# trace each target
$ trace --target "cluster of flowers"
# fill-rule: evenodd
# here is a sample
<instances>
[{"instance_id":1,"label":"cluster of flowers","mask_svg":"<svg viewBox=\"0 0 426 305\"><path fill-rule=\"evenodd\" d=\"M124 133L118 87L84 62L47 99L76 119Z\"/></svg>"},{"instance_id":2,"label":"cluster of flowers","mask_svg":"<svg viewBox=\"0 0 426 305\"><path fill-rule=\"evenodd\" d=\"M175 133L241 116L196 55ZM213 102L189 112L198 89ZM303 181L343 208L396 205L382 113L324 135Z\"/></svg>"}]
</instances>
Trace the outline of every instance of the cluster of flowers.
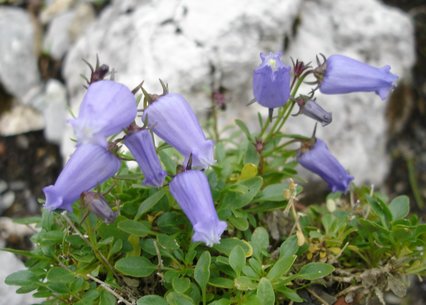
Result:
<instances>
[{"instance_id":1,"label":"cluster of flowers","mask_svg":"<svg viewBox=\"0 0 426 305\"><path fill-rule=\"evenodd\" d=\"M46 199L45 208L49 210L72 210L72 204L79 198L93 212L108 222L112 222L116 216L102 195L91 190L118 172L121 162L117 155L119 141L127 147L138 163L144 175L143 185L158 187L163 185L167 174L162 167L155 148L152 132L169 144L184 156L186 166L180 168L170 182L169 187L171 193L192 224L194 232L192 240L203 242L210 246L219 242L222 234L227 226L226 222L219 220L214 205L209 184L203 170L214 163L214 143L207 139L193 111L182 95L168 92L166 86L162 83L164 91L162 95L150 95L144 92L149 104L143 111L142 118L143 128L136 124L137 104L134 94L127 87L112 80L104 80L105 70L104 64L100 78L93 73L79 111L78 117L70 121L75 133L77 144L76 149L65 166L54 184L43 188ZM379 69L340 55L332 55L315 69L309 70L317 79L320 92L328 94L343 93L359 91L374 91L385 99L398 77L389 72L390 66ZM290 91L296 78L301 76L309 67L297 61L293 69L293 82L290 86L291 68L283 64L280 58L282 53L271 53L266 56L261 54L262 63L253 73L253 90L255 98L260 104L270 109L284 106L292 97ZM325 143L314 138L303 142L297 158L300 164L323 178L328 184L332 191L347 191L352 178L329 151ZM331 122L331 114L324 110L311 97L301 96L295 99L302 113L326 125ZM107 138L125 130L125 137L109 144Z\"/></svg>"},{"instance_id":2,"label":"cluster of flowers","mask_svg":"<svg viewBox=\"0 0 426 305\"><path fill-rule=\"evenodd\" d=\"M81 105L78 117L70 121L73 127L77 142L77 147L54 184L43 188L46 199L45 208L51 210L61 209L71 211L73 203L80 197L90 210L108 222L112 222L116 216L102 195L89 190L111 177L119 170L121 162L115 153L118 149L117 142L108 143L106 138L124 130L126 134L122 141L135 158L144 174L144 186L162 187L167 174L162 167L155 148L151 131L172 146L184 156L187 167L181 169L169 184L170 191L193 225L194 230L193 241L201 241L210 246L220 241L220 237L227 225L218 219L207 178L202 170L215 162L214 157L214 143L206 138L194 113L187 102L181 95L166 92L161 96L150 96L150 105L143 111L142 120L148 126L140 128L135 122L137 111L137 103L134 95L126 86L110 80L99 80L89 85Z\"/></svg>"},{"instance_id":3,"label":"cluster of flowers","mask_svg":"<svg viewBox=\"0 0 426 305\"><path fill-rule=\"evenodd\" d=\"M305 65L297 60L293 65L294 82L290 85L290 67L285 65L281 60L281 52L265 54L260 54L262 64L254 71L253 82L253 90L256 101L263 106L269 108L272 115L272 108L284 106L292 97L290 91L298 77L312 73L315 77L317 87L313 89L310 96L300 95L294 99L300 108L299 113L314 119L324 126L332 122L331 114L322 108L313 98L313 94L318 89L323 94L338 94L356 92L374 92L380 96L382 100L386 99L395 85L398 77L390 72L390 66L377 68L342 55L333 55L321 62L317 59L318 67L311 70L309 65ZM318 175L326 181L331 191L347 192L350 184L353 179L328 149L327 145L321 139L315 139L315 133L311 140L303 141L297 156L298 162L305 168Z\"/></svg>"}]
</instances>

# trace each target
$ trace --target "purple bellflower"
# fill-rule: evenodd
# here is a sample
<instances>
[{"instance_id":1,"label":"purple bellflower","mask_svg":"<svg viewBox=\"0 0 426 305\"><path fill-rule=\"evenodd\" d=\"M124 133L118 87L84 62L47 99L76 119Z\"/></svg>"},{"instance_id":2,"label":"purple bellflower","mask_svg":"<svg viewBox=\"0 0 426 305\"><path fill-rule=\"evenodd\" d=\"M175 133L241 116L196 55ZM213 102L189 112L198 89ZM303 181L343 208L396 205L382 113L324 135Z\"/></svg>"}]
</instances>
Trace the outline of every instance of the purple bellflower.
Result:
<instances>
[{"instance_id":1,"label":"purple bellflower","mask_svg":"<svg viewBox=\"0 0 426 305\"><path fill-rule=\"evenodd\" d=\"M282 106L287 102L290 96L290 67L285 65L281 60L282 52L278 52L276 53L270 53L266 56L263 52L260 55L262 62L254 71L253 76L253 92L256 101L263 106L271 109Z\"/></svg>"},{"instance_id":2,"label":"purple bellflower","mask_svg":"<svg viewBox=\"0 0 426 305\"><path fill-rule=\"evenodd\" d=\"M130 90L126 86L110 80L101 80L93 83L89 86L80 107L79 114L77 118L70 120L71 125L72 125L79 145L87 143L93 143L102 145L106 147L107 143L105 138L121 131L132 123L136 117L137 109L136 99Z\"/></svg>"},{"instance_id":3,"label":"purple bellflower","mask_svg":"<svg viewBox=\"0 0 426 305\"><path fill-rule=\"evenodd\" d=\"M54 184L43 188L46 199L45 208L49 210L62 209L71 211L71 205L80 197L81 193L89 190L111 177L119 170L121 162L118 158L102 146L94 144L79 145L68 161Z\"/></svg>"},{"instance_id":4,"label":"purple bellflower","mask_svg":"<svg viewBox=\"0 0 426 305\"><path fill-rule=\"evenodd\" d=\"M319 82L319 88L322 93L327 94L336 94L356 92L375 92L383 101L387 98L391 90L395 87L398 76L390 72L391 67L387 65L381 68L374 67L365 63L359 61L342 55L332 55L321 65L313 71Z\"/></svg>"},{"instance_id":5,"label":"purple bellflower","mask_svg":"<svg viewBox=\"0 0 426 305\"><path fill-rule=\"evenodd\" d=\"M97 216L103 220L106 224L110 224L114 222L118 214L118 213L113 211L105 199L101 194L94 192L82 192L81 197L83 204L87 206L91 212L92 212Z\"/></svg>"},{"instance_id":6,"label":"purple bellflower","mask_svg":"<svg viewBox=\"0 0 426 305\"><path fill-rule=\"evenodd\" d=\"M206 139L203 131L193 111L188 103L181 94L170 93L162 96L152 103L149 107L145 109L143 116L143 121L147 123L149 127L157 135L181 153L185 158L184 164L187 163L192 153L192 166L200 168L205 168L214 163L214 142Z\"/></svg>"},{"instance_id":7,"label":"purple bellflower","mask_svg":"<svg viewBox=\"0 0 426 305\"><path fill-rule=\"evenodd\" d=\"M169 185L171 193L182 209L192 224L194 231L192 239L195 242L203 242L208 246L219 243L222 234L227 226L226 222L219 220L214 205L209 185L207 178L203 172L198 170L188 170L176 175L170 183Z\"/></svg>"},{"instance_id":8,"label":"purple bellflower","mask_svg":"<svg viewBox=\"0 0 426 305\"><path fill-rule=\"evenodd\" d=\"M162 168L160 161L157 155L151 134L148 129L140 129L125 136L124 143L129 150L135 158L139 165L144 175L144 180L142 184L157 187L161 187L167 174Z\"/></svg>"},{"instance_id":9,"label":"purple bellflower","mask_svg":"<svg viewBox=\"0 0 426 305\"><path fill-rule=\"evenodd\" d=\"M316 101L311 99L307 96L302 96L298 98L297 97L296 102L300 107L299 112L295 115L303 114L313 119L322 124L322 126L326 126L332 122L332 113L328 112L321 107Z\"/></svg>"},{"instance_id":10,"label":"purple bellflower","mask_svg":"<svg viewBox=\"0 0 426 305\"><path fill-rule=\"evenodd\" d=\"M328 185L332 192L340 191L341 192L347 192L349 187L350 183L354 178L347 173L347 172L334 156L330 152L326 144L321 139L315 139L315 144L310 143L303 146L297 157L298 162L304 167L310 171L318 175L329 184Z\"/></svg>"}]
</instances>

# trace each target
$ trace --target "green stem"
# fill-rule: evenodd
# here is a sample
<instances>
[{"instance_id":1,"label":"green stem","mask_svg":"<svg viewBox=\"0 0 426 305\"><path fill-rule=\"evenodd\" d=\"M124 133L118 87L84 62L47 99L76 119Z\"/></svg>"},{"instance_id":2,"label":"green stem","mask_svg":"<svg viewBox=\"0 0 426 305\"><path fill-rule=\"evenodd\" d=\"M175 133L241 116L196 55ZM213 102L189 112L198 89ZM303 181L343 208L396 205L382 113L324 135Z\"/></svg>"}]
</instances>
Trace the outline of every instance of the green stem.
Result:
<instances>
[{"instance_id":1,"label":"green stem","mask_svg":"<svg viewBox=\"0 0 426 305\"><path fill-rule=\"evenodd\" d=\"M422 198L417 181L416 177L416 173L414 164L414 160L412 158L408 159L408 157L406 161L407 163L408 173L410 185L416 202L418 207L422 210L425 206L425 204Z\"/></svg>"},{"instance_id":2,"label":"green stem","mask_svg":"<svg viewBox=\"0 0 426 305\"><path fill-rule=\"evenodd\" d=\"M291 93L291 96L289 102L287 102L284 106L279 109L278 116L273 125L270 129L268 134L266 136L264 142L266 142L272 138L284 125L291 113L293 109L295 103L294 98L296 95L301 85L308 74L304 73L298 80L296 84ZM259 137L263 136L269 124L268 125L268 120L261 132L260 136Z\"/></svg>"}]
</instances>

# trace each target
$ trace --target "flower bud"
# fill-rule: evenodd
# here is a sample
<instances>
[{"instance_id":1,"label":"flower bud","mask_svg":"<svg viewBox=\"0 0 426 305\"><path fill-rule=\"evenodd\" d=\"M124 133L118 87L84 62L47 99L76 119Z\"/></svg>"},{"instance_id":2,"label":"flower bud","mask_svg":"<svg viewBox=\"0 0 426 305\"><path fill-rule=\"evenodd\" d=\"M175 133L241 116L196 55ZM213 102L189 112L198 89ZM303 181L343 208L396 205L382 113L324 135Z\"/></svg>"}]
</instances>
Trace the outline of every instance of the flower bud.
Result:
<instances>
[{"instance_id":1,"label":"flower bud","mask_svg":"<svg viewBox=\"0 0 426 305\"><path fill-rule=\"evenodd\" d=\"M188 170L181 173L177 174L169 184L171 193L190 221L194 230L194 234L192 238L193 242L203 242L208 246L219 243L222 234L227 226L226 222L219 220L214 205L209 184L206 176L202 171L194 170Z\"/></svg>"},{"instance_id":2,"label":"flower bud","mask_svg":"<svg viewBox=\"0 0 426 305\"><path fill-rule=\"evenodd\" d=\"M297 159L300 164L307 169L318 175L329 184L328 185L332 192L340 191L343 192L347 192L349 187L350 183L354 178L348 174L341 164L338 161L330 152L326 144L321 139L316 139L314 144L309 147L305 147L299 151Z\"/></svg>"},{"instance_id":3,"label":"flower bud","mask_svg":"<svg viewBox=\"0 0 426 305\"><path fill-rule=\"evenodd\" d=\"M356 92L374 92L384 100L387 98L390 92L396 84L398 77L397 75L390 73L391 66L387 65L381 68L374 67L351 58L341 55L333 55L326 59L324 64L316 69L317 70L315 74L319 80L319 88L322 93L327 94L336 94Z\"/></svg>"},{"instance_id":4,"label":"flower bud","mask_svg":"<svg viewBox=\"0 0 426 305\"><path fill-rule=\"evenodd\" d=\"M72 155L61 172L54 185L52 185L42 188L46 198L44 207L49 210L62 209L71 211L71 206L80 196L82 192L88 191L112 176L119 170L121 161L102 146L94 144L85 144L77 147L76 151Z\"/></svg>"},{"instance_id":5,"label":"flower bud","mask_svg":"<svg viewBox=\"0 0 426 305\"><path fill-rule=\"evenodd\" d=\"M144 112L143 117L143 121L148 123L149 128L153 130L156 135L175 148L185 157L184 163L187 163L192 153L192 166L205 168L214 163L214 144L212 140L207 140L201 127L195 115L187 101L179 94L170 93L160 97L149 106Z\"/></svg>"},{"instance_id":6,"label":"flower bud","mask_svg":"<svg viewBox=\"0 0 426 305\"><path fill-rule=\"evenodd\" d=\"M275 53L270 53L266 55L262 53L260 55L262 62L254 71L253 76L253 93L256 101L263 106L271 109L282 106L287 102L290 96L290 67L285 65L281 60L282 52L277 52Z\"/></svg>"},{"instance_id":7,"label":"flower bud","mask_svg":"<svg viewBox=\"0 0 426 305\"><path fill-rule=\"evenodd\" d=\"M162 168L161 164L156 152L152 137L150 133L147 129L142 129L135 132L129 134L125 137L124 142L126 146L130 151L135 158L139 165L144 175L144 180L142 184L157 187L161 187L167 174Z\"/></svg>"},{"instance_id":8,"label":"flower bud","mask_svg":"<svg viewBox=\"0 0 426 305\"><path fill-rule=\"evenodd\" d=\"M73 127L78 143L78 144L91 143L99 144L106 146L106 138L121 131L132 123L136 117L137 109L136 100L133 94L126 86L110 80L101 80L91 84L88 89L81 104L78 117L69 121Z\"/></svg>"},{"instance_id":9,"label":"flower bud","mask_svg":"<svg viewBox=\"0 0 426 305\"><path fill-rule=\"evenodd\" d=\"M87 206L91 212L93 212L95 215L104 220L105 223L109 224L113 223L116 218L118 213L113 211L105 199L101 194L94 192L83 192L81 197L83 204Z\"/></svg>"},{"instance_id":10,"label":"flower bud","mask_svg":"<svg viewBox=\"0 0 426 305\"><path fill-rule=\"evenodd\" d=\"M296 100L296 101L300 108L298 114L303 114L317 121L323 125L321 126L326 126L332 122L332 114L323 109L318 103L314 100L309 99L309 97L301 97L297 99Z\"/></svg>"}]
</instances>

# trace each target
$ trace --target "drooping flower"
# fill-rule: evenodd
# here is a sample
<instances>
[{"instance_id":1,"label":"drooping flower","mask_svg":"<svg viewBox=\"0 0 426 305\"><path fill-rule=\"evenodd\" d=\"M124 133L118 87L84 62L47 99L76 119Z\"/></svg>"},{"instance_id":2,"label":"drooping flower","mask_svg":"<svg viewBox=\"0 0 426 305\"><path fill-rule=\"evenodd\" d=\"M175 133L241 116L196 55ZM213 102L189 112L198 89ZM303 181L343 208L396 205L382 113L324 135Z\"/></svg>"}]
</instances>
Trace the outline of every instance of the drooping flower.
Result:
<instances>
[{"instance_id":1,"label":"drooping flower","mask_svg":"<svg viewBox=\"0 0 426 305\"><path fill-rule=\"evenodd\" d=\"M143 117L143 121L147 123L150 129L166 142L178 150L185 158L184 164L187 162L192 153L192 166L205 168L214 163L214 144L212 140L207 140L201 127L193 111L188 103L181 94L170 93L160 97L149 106L144 112Z\"/></svg>"},{"instance_id":2,"label":"drooping flower","mask_svg":"<svg viewBox=\"0 0 426 305\"><path fill-rule=\"evenodd\" d=\"M113 223L119 213L113 211L109 205L106 200L100 193L92 192L83 192L81 197L83 204L87 206L91 212L92 212L106 223L109 224Z\"/></svg>"},{"instance_id":3,"label":"drooping flower","mask_svg":"<svg viewBox=\"0 0 426 305\"><path fill-rule=\"evenodd\" d=\"M296 102L300 107L298 115L299 114L303 114L317 121L323 125L321 126L326 126L332 122L332 114L323 109L316 101L311 99L307 96L302 96L298 98L297 97Z\"/></svg>"},{"instance_id":4,"label":"drooping flower","mask_svg":"<svg viewBox=\"0 0 426 305\"><path fill-rule=\"evenodd\" d=\"M119 170L121 161L118 158L102 146L94 144L79 145L68 161L54 184L43 188L46 199L45 208L49 210L62 209L71 211L71 206L80 196L82 192L88 191L112 176Z\"/></svg>"},{"instance_id":5,"label":"drooping flower","mask_svg":"<svg viewBox=\"0 0 426 305\"><path fill-rule=\"evenodd\" d=\"M204 243L208 246L219 243L222 234L227 226L226 222L219 220L214 205L209 185L207 178L203 172L198 170L188 170L181 173L177 174L169 184L171 193L182 209L192 224L194 231L192 239L195 242L199 241Z\"/></svg>"},{"instance_id":6,"label":"drooping flower","mask_svg":"<svg viewBox=\"0 0 426 305\"><path fill-rule=\"evenodd\" d=\"M349 187L350 183L354 178L347 173L347 172L334 156L332 155L327 146L321 139L315 139L315 143L305 143L299 152L297 158L298 162L304 167L310 171L318 175L329 184L328 185L332 192L340 191L343 192L347 192Z\"/></svg>"},{"instance_id":7,"label":"drooping flower","mask_svg":"<svg viewBox=\"0 0 426 305\"><path fill-rule=\"evenodd\" d=\"M319 81L319 88L322 93L327 94L338 94L356 92L374 92L384 100L387 98L391 90L395 87L398 76L390 72L391 67L387 65L381 68L374 67L365 63L359 61L342 55L333 55L328 57L324 63L316 69L314 73Z\"/></svg>"},{"instance_id":8,"label":"drooping flower","mask_svg":"<svg viewBox=\"0 0 426 305\"><path fill-rule=\"evenodd\" d=\"M93 83L89 86L80 107L79 113L77 118L70 120L71 125L72 125L79 145L87 143L94 143L106 146L106 138L121 131L132 123L136 117L137 109L136 99L130 90L126 86L110 80L101 80Z\"/></svg>"},{"instance_id":9,"label":"drooping flower","mask_svg":"<svg viewBox=\"0 0 426 305\"><path fill-rule=\"evenodd\" d=\"M155 148L152 137L148 129L141 129L127 135L124 140L124 143L128 148L138 163L144 175L144 179L143 184L157 187L161 187L167 174L163 169L157 154Z\"/></svg>"},{"instance_id":10,"label":"drooping flower","mask_svg":"<svg viewBox=\"0 0 426 305\"><path fill-rule=\"evenodd\" d=\"M253 91L256 101L263 106L271 109L282 106L287 102L290 96L290 67L285 65L281 60L282 52L277 52L275 53L270 53L266 56L263 52L260 55L262 62L254 71L253 76Z\"/></svg>"}]
</instances>

